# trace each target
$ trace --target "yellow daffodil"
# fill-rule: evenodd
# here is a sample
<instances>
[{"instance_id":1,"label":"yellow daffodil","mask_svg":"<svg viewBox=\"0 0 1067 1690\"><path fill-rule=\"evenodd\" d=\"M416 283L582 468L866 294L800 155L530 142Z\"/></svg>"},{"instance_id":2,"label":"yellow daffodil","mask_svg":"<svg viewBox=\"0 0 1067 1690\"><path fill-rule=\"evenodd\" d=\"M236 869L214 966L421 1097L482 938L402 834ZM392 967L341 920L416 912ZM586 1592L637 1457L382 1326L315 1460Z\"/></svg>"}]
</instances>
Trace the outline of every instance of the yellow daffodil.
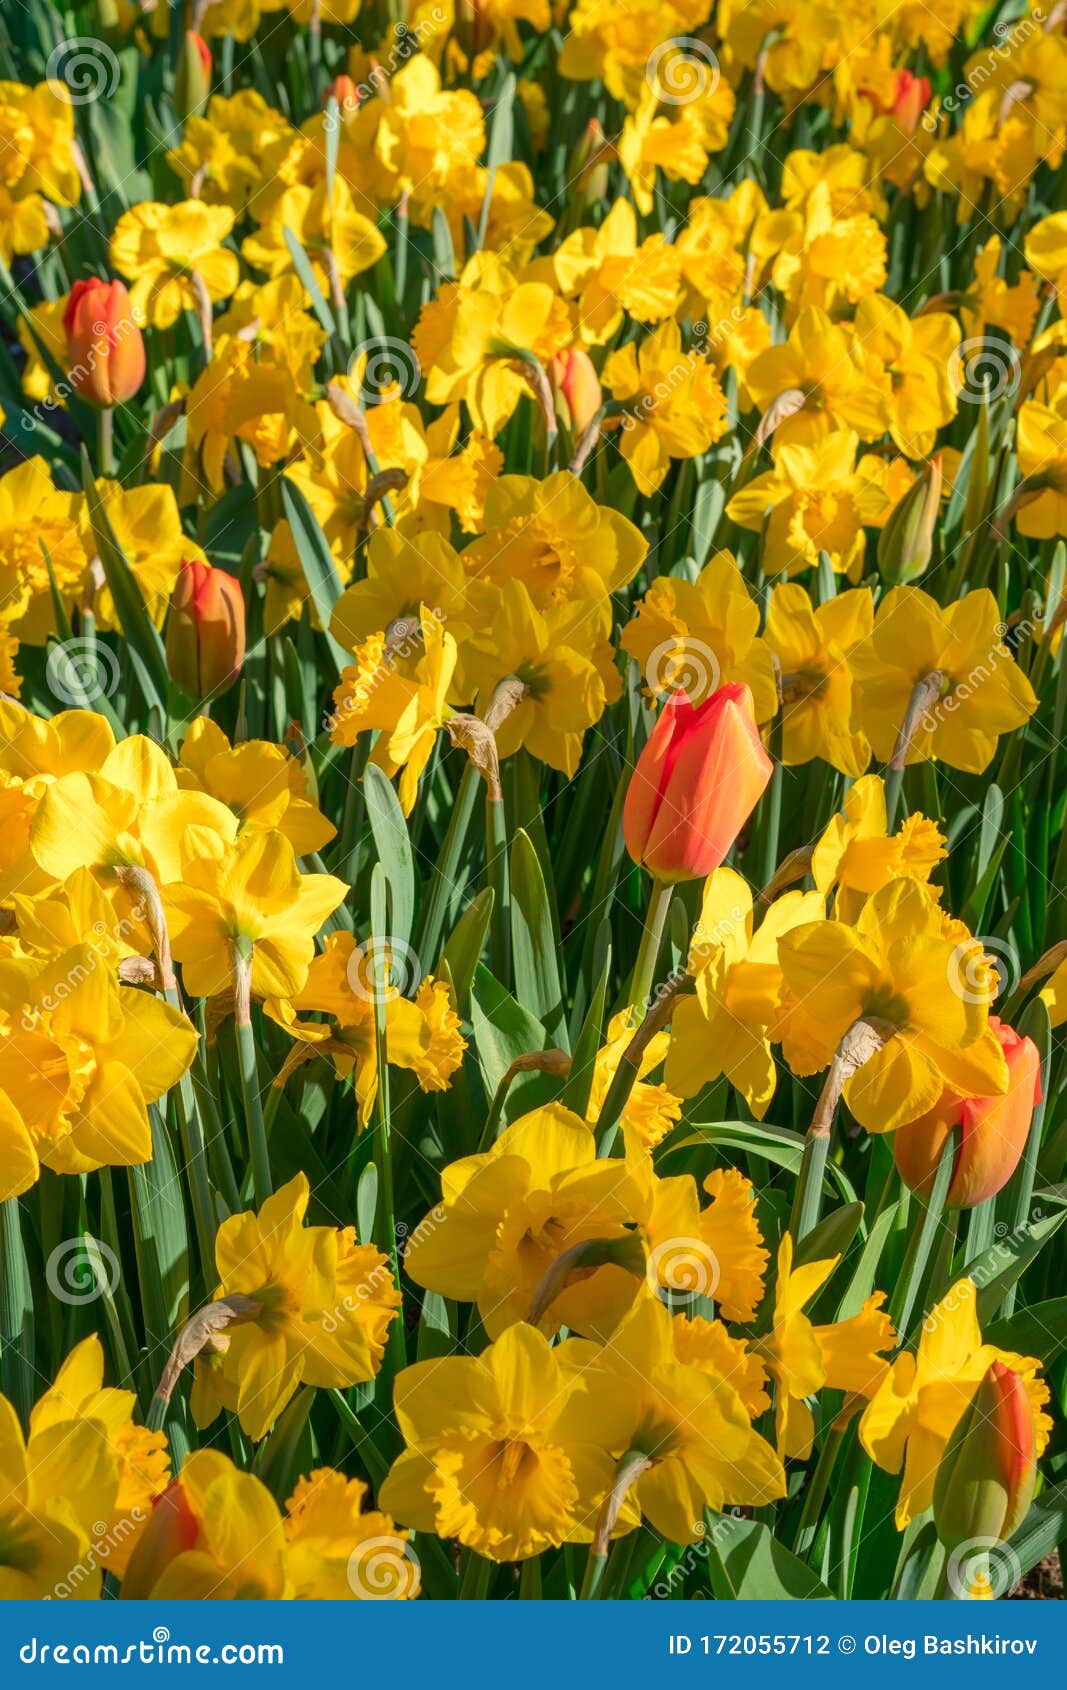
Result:
<instances>
[{"instance_id":1,"label":"yellow daffodil","mask_svg":"<svg viewBox=\"0 0 1067 1690\"><path fill-rule=\"evenodd\" d=\"M814 1439L814 1419L807 1400L825 1386L870 1398L889 1371L881 1352L890 1350L895 1340L893 1325L882 1309L884 1292L868 1298L858 1316L830 1326L815 1326L803 1311L830 1277L839 1257L795 1266L793 1239L787 1231L779 1246L774 1309L770 1333L751 1342L751 1351L763 1361L775 1382L776 1436L778 1450L784 1458L808 1459Z\"/></svg>"},{"instance_id":2,"label":"yellow daffodil","mask_svg":"<svg viewBox=\"0 0 1067 1690\"><path fill-rule=\"evenodd\" d=\"M530 476L502 475L491 484L484 507L484 534L464 550L461 561L470 574L502 586L511 579L523 582L539 612L559 604L603 601L630 584L647 555L647 544L633 524L619 513L596 503L576 475L563 471L540 480Z\"/></svg>"},{"instance_id":3,"label":"yellow daffodil","mask_svg":"<svg viewBox=\"0 0 1067 1690\"><path fill-rule=\"evenodd\" d=\"M835 914L843 921L854 921L865 899L895 879L910 878L929 888L930 897L937 897L937 889L929 886L929 877L946 855L944 837L934 823L917 812L905 819L894 835L888 835L884 783L879 776L871 775L858 780L846 793L842 812L832 818L812 854L811 871L819 891L828 897L836 885Z\"/></svg>"},{"instance_id":4,"label":"yellow daffodil","mask_svg":"<svg viewBox=\"0 0 1067 1690\"><path fill-rule=\"evenodd\" d=\"M856 720L870 741L877 759L889 761L918 686L930 679L930 689L907 747L907 764L935 758L964 771L982 773L995 755L999 736L1023 726L1037 706L1032 687L1007 647L996 598L986 589L978 589L945 608L920 588L892 588L881 601L872 633L852 651L850 660L856 685Z\"/></svg>"},{"instance_id":5,"label":"yellow daffodil","mask_svg":"<svg viewBox=\"0 0 1067 1690\"><path fill-rule=\"evenodd\" d=\"M304 1225L311 1190L306 1175L299 1174L259 1208L228 1218L218 1230L215 1254L220 1282L214 1298L237 1297L257 1305L220 1333L211 1354L196 1358L191 1407L198 1425L210 1425L222 1407L237 1415L247 1436L261 1439L300 1385L340 1387L372 1379L380 1366L388 1329L401 1302L387 1259L373 1246L356 1242L354 1229Z\"/></svg>"},{"instance_id":6,"label":"yellow daffodil","mask_svg":"<svg viewBox=\"0 0 1067 1690\"><path fill-rule=\"evenodd\" d=\"M623 406L620 446L640 493L650 495L661 486L672 460L699 457L726 431L726 400L711 364L697 348L683 353L679 325L669 320L638 346L631 342L610 355L602 374L603 384Z\"/></svg>"},{"instance_id":7,"label":"yellow daffodil","mask_svg":"<svg viewBox=\"0 0 1067 1690\"><path fill-rule=\"evenodd\" d=\"M380 730L370 758L390 779L401 771L398 791L404 814L409 814L415 803L419 779L433 751L438 732L451 712L447 700L457 659L456 640L431 611L421 605L418 624L397 633L373 635L358 646L355 665L345 668L334 694L334 709L329 723L334 744L353 745L359 734L373 728ZM394 652L405 647L413 657L411 677L404 674Z\"/></svg>"},{"instance_id":8,"label":"yellow daffodil","mask_svg":"<svg viewBox=\"0 0 1067 1690\"><path fill-rule=\"evenodd\" d=\"M163 898L175 960L181 963L184 986L194 996L211 997L234 989L238 960L251 958L251 990L256 997L286 996L302 989L313 957L315 934L348 893L347 884L331 875L299 873L292 845L280 831L247 832L228 845L213 835L203 837L210 853L188 858L182 880L164 884Z\"/></svg>"},{"instance_id":9,"label":"yellow daffodil","mask_svg":"<svg viewBox=\"0 0 1067 1690\"><path fill-rule=\"evenodd\" d=\"M773 1096L777 1078L767 1030L776 1022L781 979L778 961L779 942L791 929L818 919L824 907L820 893L787 893L770 906L754 934L752 893L746 881L731 868L719 868L706 880L700 917L691 942L688 966L696 981L696 997L682 1000L675 1009L665 1072L665 1083L684 1097L692 1097L706 1084L724 1072L743 1095L757 1118L762 1119Z\"/></svg>"},{"instance_id":10,"label":"yellow daffodil","mask_svg":"<svg viewBox=\"0 0 1067 1690\"><path fill-rule=\"evenodd\" d=\"M393 971L400 974L387 950L380 956L370 944L359 946L353 934L339 931L328 936L324 950L312 960L303 990L286 997L267 999L264 1010L298 1041L275 1081L282 1086L295 1067L319 1054L331 1059L340 1076L353 1078L360 1129L368 1123L378 1082L374 1008L377 997L385 997L386 1047L389 1063L415 1073L420 1088L426 1092L446 1089L467 1048L445 985L428 977L419 984L414 1000L402 995ZM328 1016L326 1023L300 1018L310 1012Z\"/></svg>"},{"instance_id":11,"label":"yellow daffodil","mask_svg":"<svg viewBox=\"0 0 1067 1690\"><path fill-rule=\"evenodd\" d=\"M743 681L750 689L757 723L767 722L777 709L777 694L770 647L759 635L760 613L730 551L716 552L693 582L681 577L659 576L636 607L636 613L624 629L619 643L640 666L647 689L655 694L683 689L695 706L724 683Z\"/></svg>"},{"instance_id":12,"label":"yellow daffodil","mask_svg":"<svg viewBox=\"0 0 1067 1690\"><path fill-rule=\"evenodd\" d=\"M234 212L226 206L209 206L196 199L172 205L144 200L121 215L113 229L109 254L112 267L134 284L130 294L133 310L157 328L171 328L184 310L199 311L205 303L229 298L237 284L239 269L237 254L223 245L233 230Z\"/></svg>"},{"instance_id":13,"label":"yellow daffodil","mask_svg":"<svg viewBox=\"0 0 1067 1690\"><path fill-rule=\"evenodd\" d=\"M788 767L820 757L852 778L861 775L870 761L870 747L864 735L853 728L853 679L849 659L854 647L870 634L873 624L873 600L869 589L861 588L839 594L820 605L814 605L805 590L797 583L784 583L773 588L767 614L765 641L778 660L782 698L782 760Z\"/></svg>"},{"instance_id":14,"label":"yellow daffodil","mask_svg":"<svg viewBox=\"0 0 1067 1690\"><path fill-rule=\"evenodd\" d=\"M638 243L635 211L627 201L619 199L598 229L583 228L564 239L551 260L557 285L565 297L577 297L578 326L581 337L587 344L598 345L611 341L627 313L641 323L660 323L671 315L678 303L680 270L677 255L660 233Z\"/></svg>"},{"instance_id":15,"label":"yellow daffodil","mask_svg":"<svg viewBox=\"0 0 1067 1690\"><path fill-rule=\"evenodd\" d=\"M842 921L816 922L794 928L779 940L778 959L787 986L802 1007L812 1045L804 1058L791 1049L788 1032L783 1043L787 1059L798 1073L814 1072L829 1063L843 1036L856 1021L867 1019L884 1038L884 1045L848 1079L843 1096L854 1116L869 1132L889 1132L933 1108L946 1084L970 1096L996 1096L1007 1090L1008 1075L1003 1053L987 1018L996 990L996 972L986 960L981 945L958 923L947 923L923 886L913 879L897 879L868 898L853 927Z\"/></svg>"},{"instance_id":16,"label":"yellow daffodil","mask_svg":"<svg viewBox=\"0 0 1067 1690\"><path fill-rule=\"evenodd\" d=\"M415 1528L455 1540L493 1561L519 1561L566 1541L589 1541L600 1504L611 1485L615 1469L612 1451L625 1440L625 1408L606 1380L572 1364L567 1344L554 1350L540 1332L521 1323L511 1327L477 1357L453 1356L415 1364L397 1376L394 1400L397 1419L408 1446L394 1464L379 1494L383 1508Z\"/></svg>"},{"instance_id":17,"label":"yellow daffodil","mask_svg":"<svg viewBox=\"0 0 1067 1690\"><path fill-rule=\"evenodd\" d=\"M585 731L599 720L607 703L619 696L620 683L605 636L608 607L602 600L559 605L543 614L536 609L526 585L514 578L503 587L494 629L469 641L464 650L464 677L482 714L488 710L501 683L513 680L519 683L509 711L495 729L497 748L502 759L524 746L551 766L572 777L578 768Z\"/></svg>"},{"instance_id":18,"label":"yellow daffodil","mask_svg":"<svg viewBox=\"0 0 1067 1690\"><path fill-rule=\"evenodd\" d=\"M950 1436L967 1409L990 1365L998 1360L1022 1376L1036 1422L1038 1455L1046 1445L1051 1423L1043 1411L1050 1390L1038 1376L1039 1361L1002 1350L983 1341L976 1310L976 1288L972 1279L960 1279L924 1319L916 1353L906 1352L897 1357L866 1408L859 1425L863 1447L878 1466L891 1473L904 1472L895 1517L899 1530L932 1505L937 1468Z\"/></svg>"},{"instance_id":19,"label":"yellow daffodil","mask_svg":"<svg viewBox=\"0 0 1067 1690\"><path fill-rule=\"evenodd\" d=\"M819 307L808 307L799 314L785 344L768 348L753 360L746 373L746 385L752 401L770 419L783 395L795 395L800 406L778 421L773 431L778 445L809 444L831 432L852 430L864 441L880 438L886 426L885 400L866 370L862 352L851 329L837 324Z\"/></svg>"},{"instance_id":20,"label":"yellow daffodil","mask_svg":"<svg viewBox=\"0 0 1067 1690\"><path fill-rule=\"evenodd\" d=\"M287 754L283 747L260 740L246 740L233 747L222 731L208 717L200 717L191 723L181 746L180 760L176 773L178 788L202 791L232 809L243 831L275 829L287 838L298 858L318 851L333 838L336 831L311 798L307 774L298 759Z\"/></svg>"},{"instance_id":21,"label":"yellow daffodil","mask_svg":"<svg viewBox=\"0 0 1067 1690\"><path fill-rule=\"evenodd\" d=\"M784 572L791 576L818 564L820 552L827 552L834 570L856 580L862 572L865 543L864 527L876 525L890 509L890 502L876 479L868 473L866 460L855 466L857 437L850 431L829 434L809 446L783 444L775 450L775 468L756 477L730 499L726 513L738 526L764 533L764 571L769 574Z\"/></svg>"},{"instance_id":22,"label":"yellow daffodil","mask_svg":"<svg viewBox=\"0 0 1067 1690\"><path fill-rule=\"evenodd\" d=\"M44 458L32 457L0 477L0 618L24 643L43 644L55 625L48 570L42 545L46 548L62 599L70 607L85 575L88 561L78 527L81 500L75 495L56 490Z\"/></svg>"}]
</instances>

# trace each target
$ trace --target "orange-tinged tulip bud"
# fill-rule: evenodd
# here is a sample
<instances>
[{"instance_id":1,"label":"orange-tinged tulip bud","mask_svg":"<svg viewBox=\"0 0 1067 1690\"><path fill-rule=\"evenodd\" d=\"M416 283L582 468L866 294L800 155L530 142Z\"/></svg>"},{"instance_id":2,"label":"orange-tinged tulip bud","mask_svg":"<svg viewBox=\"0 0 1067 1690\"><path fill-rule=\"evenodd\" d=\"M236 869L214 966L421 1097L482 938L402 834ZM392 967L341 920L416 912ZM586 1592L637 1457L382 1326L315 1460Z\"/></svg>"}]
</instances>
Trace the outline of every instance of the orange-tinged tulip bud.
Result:
<instances>
[{"instance_id":1,"label":"orange-tinged tulip bud","mask_svg":"<svg viewBox=\"0 0 1067 1690\"><path fill-rule=\"evenodd\" d=\"M185 35L175 77L174 104L177 114L183 121L190 116L199 115L206 107L211 88L212 74L212 56L206 41L195 30L188 30Z\"/></svg>"},{"instance_id":2,"label":"orange-tinged tulip bud","mask_svg":"<svg viewBox=\"0 0 1067 1690\"><path fill-rule=\"evenodd\" d=\"M993 1362L979 1384L973 1400L948 1441L938 1469L934 1497L934 1518L939 1538L949 1548L982 1540L1008 1540L1023 1520L1033 1499L1036 1481L1036 1431L1033 1412L1024 1380L1008 1364Z\"/></svg>"},{"instance_id":3,"label":"orange-tinged tulip bud","mask_svg":"<svg viewBox=\"0 0 1067 1690\"><path fill-rule=\"evenodd\" d=\"M601 385L589 354L580 348L553 356L549 365L549 374L557 413L577 437L583 434L600 409L603 401Z\"/></svg>"},{"instance_id":4,"label":"orange-tinged tulip bud","mask_svg":"<svg viewBox=\"0 0 1067 1690\"><path fill-rule=\"evenodd\" d=\"M342 73L327 87L324 98L324 105L332 97L342 112L350 114L358 107L361 97L359 87L351 76Z\"/></svg>"},{"instance_id":5,"label":"orange-tinged tulip bud","mask_svg":"<svg viewBox=\"0 0 1067 1690\"><path fill-rule=\"evenodd\" d=\"M901 69L898 73L892 108L893 115L899 127L907 134L914 135L921 116L930 101L933 87L927 77L915 75L907 69Z\"/></svg>"},{"instance_id":6,"label":"orange-tinged tulip bud","mask_svg":"<svg viewBox=\"0 0 1067 1690\"><path fill-rule=\"evenodd\" d=\"M104 407L127 401L135 395L144 380L146 365L143 337L133 312L128 292L123 282L96 278L74 282L64 314L72 386L80 397Z\"/></svg>"},{"instance_id":7,"label":"orange-tinged tulip bud","mask_svg":"<svg viewBox=\"0 0 1067 1690\"><path fill-rule=\"evenodd\" d=\"M991 1015L989 1025L1002 1044L1010 1079L1005 1095L993 1097L964 1097L946 1087L939 1102L925 1115L896 1131L893 1146L898 1169L905 1182L920 1195L929 1195L945 1142L952 1128L959 1128L959 1147L946 1201L949 1208L973 1208L998 1193L1011 1177L1025 1148L1034 1110L1041 1097L1040 1057L1034 1042Z\"/></svg>"},{"instance_id":8,"label":"orange-tinged tulip bud","mask_svg":"<svg viewBox=\"0 0 1067 1690\"><path fill-rule=\"evenodd\" d=\"M176 1481L154 1500L152 1512L133 1549L121 1587L121 1597L143 1599L149 1597L167 1566L180 1554L194 1547L199 1535L198 1521L190 1507L180 1482Z\"/></svg>"},{"instance_id":9,"label":"orange-tinged tulip bud","mask_svg":"<svg viewBox=\"0 0 1067 1690\"><path fill-rule=\"evenodd\" d=\"M672 693L637 763L624 803L623 830L629 854L660 880L672 882L705 877L722 864L771 778L773 765L760 740L755 721L751 694L746 685L730 682L694 708L684 691Z\"/></svg>"},{"instance_id":10,"label":"orange-tinged tulip bud","mask_svg":"<svg viewBox=\"0 0 1067 1690\"><path fill-rule=\"evenodd\" d=\"M580 204L591 205L605 197L608 188L609 166L616 153L597 118L591 118L581 139L572 150L567 161L567 180L575 186Z\"/></svg>"},{"instance_id":11,"label":"orange-tinged tulip bud","mask_svg":"<svg viewBox=\"0 0 1067 1690\"><path fill-rule=\"evenodd\" d=\"M172 594L166 634L167 661L171 678L182 691L197 701L226 689L236 679L245 658L245 607L239 582L225 571L196 560L183 560Z\"/></svg>"}]
</instances>

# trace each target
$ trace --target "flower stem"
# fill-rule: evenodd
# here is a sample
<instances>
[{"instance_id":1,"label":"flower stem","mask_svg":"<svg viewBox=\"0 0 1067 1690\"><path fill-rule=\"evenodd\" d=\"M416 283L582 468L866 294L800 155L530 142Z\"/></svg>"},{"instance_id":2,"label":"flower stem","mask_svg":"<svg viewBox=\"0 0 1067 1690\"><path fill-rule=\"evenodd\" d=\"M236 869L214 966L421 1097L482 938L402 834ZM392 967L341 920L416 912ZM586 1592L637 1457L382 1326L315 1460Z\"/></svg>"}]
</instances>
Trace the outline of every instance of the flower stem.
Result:
<instances>
[{"instance_id":1,"label":"flower stem","mask_svg":"<svg viewBox=\"0 0 1067 1690\"><path fill-rule=\"evenodd\" d=\"M631 1021L637 1023L646 1014L674 884L654 879L637 958L629 990Z\"/></svg>"},{"instance_id":2,"label":"flower stem","mask_svg":"<svg viewBox=\"0 0 1067 1690\"><path fill-rule=\"evenodd\" d=\"M241 1083L253 1176L254 1189L257 1206L261 1206L273 1192L268 1148L259 1088L257 1062L251 1015L251 957L235 956L235 998L237 1041Z\"/></svg>"}]
</instances>

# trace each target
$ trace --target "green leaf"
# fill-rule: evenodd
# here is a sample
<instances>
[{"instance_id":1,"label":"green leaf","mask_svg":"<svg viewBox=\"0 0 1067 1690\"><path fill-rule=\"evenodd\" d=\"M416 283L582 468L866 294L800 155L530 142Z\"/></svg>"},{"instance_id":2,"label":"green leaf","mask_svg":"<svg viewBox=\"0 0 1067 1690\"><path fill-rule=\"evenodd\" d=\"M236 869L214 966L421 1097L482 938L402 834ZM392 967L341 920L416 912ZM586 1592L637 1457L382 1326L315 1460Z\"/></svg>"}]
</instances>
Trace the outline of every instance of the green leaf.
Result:
<instances>
[{"instance_id":1,"label":"green leaf","mask_svg":"<svg viewBox=\"0 0 1067 1690\"><path fill-rule=\"evenodd\" d=\"M828 1260L835 1256L844 1256L862 1224L865 1208L863 1202L857 1201L836 1209L822 1219L803 1239L796 1249L795 1258L796 1265Z\"/></svg>"},{"instance_id":2,"label":"green leaf","mask_svg":"<svg viewBox=\"0 0 1067 1690\"><path fill-rule=\"evenodd\" d=\"M385 873L390 893L390 941L399 947L407 947L413 930L415 902L415 882L412 849L406 823L399 801L391 783L380 769L369 763L364 774L364 791L367 811L380 863Z\"/></svg>"},{"instance_id":3,"label":"green leaf","mask_svg":"<svg viewBox=\"0 0 1067 1690\"><path fill-rule=\"evenodd\" d=\"M512 946L515 984L520 1000L528 1005L543 1025L548 1042L561 1048L569 1048L562 988L558 968L558 953L545 884L537 854L527 833L520 828L515 834L510 857Z\"/></svg>"},{"instance_id":4,"label":"green leaf","mask_svg":"<svg viewBox=\"0 0 1067 1690\"><path fill-rule=\"evenodd\" d=\"M475 1048L487 1097L493 1098L503 1078L517 1057L546 1048L545 1029L539 1021L515 1001L484 966L480 964L476 968L471 990L471 1018ZM510 1090L509 1101L523 1090L523 1082L538 1079L539 1075L521 1075Z\"/></svg>"},{"instance_id":5,"label":"green leaf","mask_svg":"<svg viewBox=\"0 0 1067 1690\"><path fill-rule=\"evenodd\" d=\"M343 585L337 571L336 564L321 528L303 492L293 483L283 476L282 485L283 505L310 594L321 621L327 646L339 673L351 662L351 654L335 640L329 630L333 608L343 591Z\"/></svg>"},{"instance_id":6,"label":"green leaf","mask_svg":"<svg viewBox=\"0 0 1067 1690\"><path fill-rule=\"evenodd\" d=\"M1053 1215L1043 1215L995 1243L973 1263L967 1265L967 1274L978 1286L978 1314L983 1327L997 1315L1008 1292L1067 1218L1067 1208L1058 1208Z\"/></svg>"},{"instance_id":7,"label":"green leaf","mask_svg":"<svg viewBox=\"0 0 1067 1690\"><path fill-rule=\"evenodd\" d=\"M984 1332L984 1342L1016 1353L1039 1358L1047 1369L1067 1351L1067 1297L1059 1297L1038 1303L995 1321Z\"/></svg>"},{"instance_id":8,"label":"green leaf","mask_svg":"<svg viewBox=\"0 0 1067 1690\"><path fill-rule=\"evenodd\" d=\"M1067 1484L1061 1484L1046 1490L1031 1508L1022 1524L1011 1539L1009 1546L1017 1560L1021 1577L1057 1549L1067 1535Z\"/></svg>"},{"instance_id":9,"label":"green leaf","mask_svg":"<svg viewBox=\"0 0 1067 1690\"><path fill-rule=\"evenodd\" d=\"M709 1548L709 1572L716 1595L721 1599L752 1600L833 1600L833 1594L808 1567L774 1538L765 1524L728 1515L715 1515L707 1510L704 1542Z\"/></svg>"},{"instance_id":10,"label":"green leaf","mask_svg":"<svg viewBox=\"0 0 1067 1690\"><path fill-rule=\"evenodd\" d=\"M584 1119L587 1111L592 1090L597 1055L600 1047L611 965L610 922L603 921L598 938L598 951L602 956L599 978L584 1022L575 1045L572 1065L560 1101Z\"/></svg>"},{"instance_id":11,"label":"green leaf","mask_svg":"<svg viewBox=\"0 0 1067 1690\"><path fill-rule=\"evenodd\" d=\"M296 272L309 298L315 315L326 334L332 337L336 334L336 323L331 309L321 291L306 251L292 230L286 225L283 229L284 238Z\"/></svg>"},{"instance_id":12,"label":"green leaf","mask_svg":"<svg viewBox=\"0 0 1067 1690\"><path fill-rule=\"evenodd\" d=\"M483 950L494 901L492 888L486 888L475 895L463 912L445 943L440 959L448 968L453 985L456 1008L460 1016L467 1016L472 981Z\"/></svg>"},{"instance_id":13,"label":"green leaf","mask_svg":"<svg viewBox=\"0 0 1067 1690\"><path fill-rule=\"evenodd\" d=\"M480 250L484 245L491 207L496 169L514 158L514 100L517 86L515 74L508 72L494 106L490 123L486 163L486 184L478 231L478 246Z\"/></svg>"},{"instance_id":14,"label":"green leaf","mask_svg":"<svg viewBox=\"0 0 1067 1690\"><path fill-rule=\"evenodd\" d=\"M357 1235L361 1241L372 1239L375 1235L375 1229L379 1183L379 1176L376 1164L372 1160L364 1168L359 1178L356 1196L356 1213Z\"/></svg>"},{"instance_id":15,"label":"green leaf","mask_svg":"<svg viewBox=\"0 0 1067 1690\"><path fill-rule=\"evenodd\" d=\"M97 489L88 455L82 450L83 485L90 522L99 557L128 649L138 671L138 677L151 703L165 709L168 687L168 674L163 641L148 612L137 581L116 538Z\"/></svg>"},{"instance_id":16,"label":"green leaf","mask_svg":"<svg viewBox=\"0 0 1067 1690\"><path fill-rule=\"evenodd\" d=\"M457 1345L456 1316L455 1306L435 1292L424 1292L417 1336L416 1355L419 1361L433 1359L454 1353ZM433 1210L420 1225L433 1225Z\"/></svg>"}]
</instances>

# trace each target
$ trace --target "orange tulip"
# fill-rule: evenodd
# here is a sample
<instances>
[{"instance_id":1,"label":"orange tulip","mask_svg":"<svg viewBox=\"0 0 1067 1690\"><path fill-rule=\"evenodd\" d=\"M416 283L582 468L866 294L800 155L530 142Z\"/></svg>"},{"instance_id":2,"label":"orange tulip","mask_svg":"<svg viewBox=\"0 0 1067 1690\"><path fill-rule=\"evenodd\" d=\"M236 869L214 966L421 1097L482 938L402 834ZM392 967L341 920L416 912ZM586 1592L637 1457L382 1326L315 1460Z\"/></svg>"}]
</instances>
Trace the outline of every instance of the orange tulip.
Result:
<instances>
[{"instance_id":1,"label":"orange tulip","mask_svg":"<svg viewBox=\"0 0 1067 1690\"><path fill-rule=\"evenodd\" d=\"M212 56L207 43L201 35L193 30L186 30L175 80L174 101L176 113L184 122L188 117L201 114L206 107L211 90L212 72Z\"/></svg>"},{"instance_id":2,"label":"orange tulip","mask_svg":"<svg viewBox=\"0 0 1067 1690\"><path fill-rule=\"evenodd\" d=\"M227 688L237 678L245 657L245 607L239 582L230 574L197 560L183 560L171 599L166 638L167 661L171 678L184 693L198 701Z\"/></svg>"},{"instance_id":3,"label":"orange tulip","mask_svg":"<svg viewBox=\"0 0 1067 1690\"><path fill-rule=\"evenodd\" d=\"M1006 1094L992 1097L964 1097L946 1087L938 1104L925 1115L895 1132L893 1149L898 1169L905 1182L922 1197L930 1193L945 1141L953 1128L959 1128L959 1144L946 1202L949 1208L973 1208L998 1193L1011 1177L1026 1146L1034 1108L1041 1099L1040 1057L1036 1045L993 1016L988 1023L1001 1043L1010 1075Z\"/></svg>"},{"instance_id":4,"label":"orange tulip","mask_svg":"<svg viewBox=\"0 0 1067 1690\"><path fill-rule=\"evenodd\" d=\"M146 363L143 337L132 310L128 292L123 282L94 278L73 283L64 314L72 387L79 396L100 406L111 406L131 399L144 381Z\"/></svg>"},{"instance_id":5,"label":"orange tulip","mask_svg":"<svg viewBox=\"0 0 1067 1690\"><path fill-rule=\"evenodd\" d=\"M359 105L361 98L360 90L352 77L346 74L340 74L330 83L325 92L324 105L333 97L342 112L350 116Z\"/></svg>"},{"instance_id":6,"label":"orange tulip","mask_svg":"<svg viewBox=\"0 0 1067 1690\"><path fill-rule=\"evenodd\" d=\"M180 1482L175 1480L154 1500L151 1514L138 1537L122 1582L121 1593L123 1598L146 1599L165 1570L176 1556L195 1548L199 1534L199 1525Z\"/></svg>"},{"instance_id":7,"label":"orange tulip","mask_svg":"<svg viewBox=\"0 0 1067 1690\"><path fill-rule=\"evenodd\" d=\"M624 839L631 856L660 881L673 882L705 877L722 864L770 780L774 765L761 744L754 717L751 693L746 685L730 682L694 708L683 690L671 695L639 759L626 795L623 818Z\"/></svg>"},{"instance_id":8,"label":"orange tulip","mask_svg":"<svg viewBox=\"0 0 1067 1690\"><path fill-rule=\"evenodd\" d=\"M580 348L555 355L550 361L549 374L557 413L576 436L583 434L600 409L603 401L601 385L589 354Z\"/></svg>"}]
</instances>

